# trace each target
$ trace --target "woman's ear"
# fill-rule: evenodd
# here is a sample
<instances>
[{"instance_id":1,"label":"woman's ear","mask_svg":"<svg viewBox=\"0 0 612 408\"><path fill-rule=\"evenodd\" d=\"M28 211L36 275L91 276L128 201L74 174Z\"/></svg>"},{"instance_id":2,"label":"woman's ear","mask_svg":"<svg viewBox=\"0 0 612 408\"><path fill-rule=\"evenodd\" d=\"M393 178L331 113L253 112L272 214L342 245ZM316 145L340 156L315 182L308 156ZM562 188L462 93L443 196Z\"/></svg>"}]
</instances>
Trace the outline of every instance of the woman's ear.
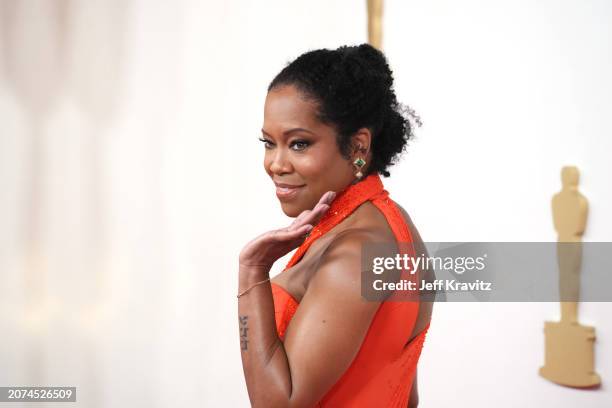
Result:
<instances>
[{"instance_id":1,"label":"woman's ear","mask_svg":"<svg viewBox=\"0 0 612 408\"><path fill-rule=\"evenodd\" d=\"M352 140L352 144L353 148L352 155L359 154L367 157L370 151L371 147L371 141L372 137L370 129L366 128L361 128L353 135Z\"/></svg>"}]
</instances>

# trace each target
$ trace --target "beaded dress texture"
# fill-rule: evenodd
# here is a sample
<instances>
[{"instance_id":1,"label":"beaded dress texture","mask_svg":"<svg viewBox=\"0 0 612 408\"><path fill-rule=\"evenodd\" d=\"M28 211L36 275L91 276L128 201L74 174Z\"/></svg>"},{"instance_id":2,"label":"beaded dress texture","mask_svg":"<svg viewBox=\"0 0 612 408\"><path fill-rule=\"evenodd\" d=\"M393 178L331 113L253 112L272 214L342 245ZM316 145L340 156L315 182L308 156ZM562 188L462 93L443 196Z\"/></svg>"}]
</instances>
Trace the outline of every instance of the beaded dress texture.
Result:
<instances>
[{"instance_id":1,"label":"beaded dress texture","mask_svg":"<svg viewBox=\"0 0 612 408\"><path fill-rule=\"evenodd\" d=\"M418 362L429 325L406 345L405 341L412 333L418 315L419 303L414 301L392 301L386 300L381 303L374 317L358 352L355 358L347 370L319 402L315 407L364 407L407 407L410 393ZM414 250L413 241L408 227L399 209L389 197L389 192L385 190L379 175L374 173L355 184L351 184L336 196L329 209L312 230L308 237L296 251L284 269L288 269L298 262L313 242L343 220L365 201L371 201L384 215L398 243L407 243ZM280 338L284 342L285 332L300 304L282 287L272 282L277 331Z\"/></svg>"}]
</instances>

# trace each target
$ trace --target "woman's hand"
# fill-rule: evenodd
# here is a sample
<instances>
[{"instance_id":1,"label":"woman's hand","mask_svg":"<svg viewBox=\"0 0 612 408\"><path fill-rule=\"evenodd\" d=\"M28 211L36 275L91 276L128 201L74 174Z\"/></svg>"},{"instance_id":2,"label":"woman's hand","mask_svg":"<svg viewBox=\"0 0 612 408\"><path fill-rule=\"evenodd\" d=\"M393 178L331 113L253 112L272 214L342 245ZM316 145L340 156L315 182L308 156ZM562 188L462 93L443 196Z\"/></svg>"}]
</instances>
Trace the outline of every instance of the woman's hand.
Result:
<instances>
[{"instance_id":1,"label":"woman's hand","mask_svg":"<svg viewBox=\"0 0 612 408\"><path fill-rule=\"evenodd\" d=\"M336 193L332 191L328 191L321 198L312 210L305 210L287 227L275 230L269 231L258 236L245 245L240 254L239 259L241 268L256 268L254 269L267 268L269 270L274 262L301 244L305 240L306 235L329 208L331 203L335 197Z\"/></svg>"}]
</instances>

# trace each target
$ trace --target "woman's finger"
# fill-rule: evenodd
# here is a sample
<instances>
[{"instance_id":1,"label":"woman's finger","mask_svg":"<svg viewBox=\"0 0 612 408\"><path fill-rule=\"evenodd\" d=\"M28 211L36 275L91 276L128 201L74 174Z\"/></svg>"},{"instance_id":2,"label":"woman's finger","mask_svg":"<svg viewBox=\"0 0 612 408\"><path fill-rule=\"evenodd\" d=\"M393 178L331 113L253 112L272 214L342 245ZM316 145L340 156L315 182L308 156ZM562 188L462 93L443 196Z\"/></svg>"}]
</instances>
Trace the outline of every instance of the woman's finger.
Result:
<instances>
[{"instance_id":1,"label":"woman's finger","mask_svg":"<svg viewBox=\"0 0 612 408\"><path fill-rule=\"evenodd\" d=\"M304 224L314 224L330 209L331 203L335 197L336 193L332 191L328 191L321 197L319 201L312 210L308 210L299 215L295 225L293 228L298 228Z\"/></svg>"},{"instance_id":2,"label":"woman's finger","mask_svg":"<svg viewBox=\"0 0 612 408\"><path fill-rule=\"evenodd\" d=\"M313 224L317 222L329 209L331 205L320 203L315 206L315 208L300 221L303 224Z\"/></svg>"},{"instance_id":3,"label":"woman's finger","mask_svg":"<svg viewBox=\"0 0 612 408\"><path fill-rule=\"evenodd\" d=\"M303 236L310 231L314 226L310 224L306 224L292 230L277 230L273 232L272 237L275 241L289 241Z\"/></svg>"},{"instance_id":4,"label":"woman's finger","mask_svg":"<svg viewBox=\"0 0 612 408\"><path fill-rule=\"evenodd\" d=\"M332 191L329 191L322 195L319 201L312 210L305 210L301 213L296 218L290 225L288 229L292 231L301 227L307 224L313 224L317 222L325 213L330 207L331 203L335 197L336 193Z\"/></svg>"},{"instance_id":5,"label":"woman's finger","mask_svg":"<svg viewBox=\"0 0 612 408\"><path fill-rule=\"evenodd\" d=\"M292 229L298 228L305 224L303 221L313 210L304 210L303 212L298 215L294 221L290 224L289 229L290 230L294 230Z\"/></svg>"},{"instance_id":6,"label":"woman's finger","mask_svg":"<svg viewBox=\"0 0 612 408\"><path fill-rule=\"evenodd\" d=\"M333 191L328 191L320 198L319 203L324 204L328 204L329 206L334 199L335 199L336 193Z\"/></svg>"},{"instance_id":7,"label":"woman's finger","mask_svg":"<svg viewBox=\"0 0 612 408\"><path fill-rule=\"evenodd\" d=\"M334 191L328 191L321 196L317 204L317 205L322 204L332 205L331 204L337 195Z\"/></svg>"}]
</instances>

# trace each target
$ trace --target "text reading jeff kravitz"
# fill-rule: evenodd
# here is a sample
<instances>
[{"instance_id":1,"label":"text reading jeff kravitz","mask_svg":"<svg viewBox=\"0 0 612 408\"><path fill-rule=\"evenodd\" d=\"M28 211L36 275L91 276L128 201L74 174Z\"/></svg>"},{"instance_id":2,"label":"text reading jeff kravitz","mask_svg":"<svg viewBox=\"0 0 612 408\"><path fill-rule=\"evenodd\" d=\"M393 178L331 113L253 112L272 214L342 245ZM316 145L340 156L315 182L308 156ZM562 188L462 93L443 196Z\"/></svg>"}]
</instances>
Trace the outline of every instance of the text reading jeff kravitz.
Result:
<instances>
[{"instance_id":1,"label":"text reading jeff kravitz","mask_svg":"<svg viewBox=\"0 0 612 408\"><path fill-rule=\"evenodd\" d=\"M442 257L421 255L417 257L406 254L397 254L393 257L374 257L372 263L372 273L379 275L391 270L407 270L412 276L418 271L432 270L452 272L457 275L462 275L466 272L475 271L483 271L486 266L486 255L475 257ZM393 291L397 290L412 291L442 291L449 292L456 291L460 292L467 291L492 291L492 282L477 279L473 281L467 281L463 279L437 279L428 281L422 277L419 282L408 279L401 279L396 282L386 282L381 279L374 279L372 283L374 291Z\"/></svg>"}]
</instances>

